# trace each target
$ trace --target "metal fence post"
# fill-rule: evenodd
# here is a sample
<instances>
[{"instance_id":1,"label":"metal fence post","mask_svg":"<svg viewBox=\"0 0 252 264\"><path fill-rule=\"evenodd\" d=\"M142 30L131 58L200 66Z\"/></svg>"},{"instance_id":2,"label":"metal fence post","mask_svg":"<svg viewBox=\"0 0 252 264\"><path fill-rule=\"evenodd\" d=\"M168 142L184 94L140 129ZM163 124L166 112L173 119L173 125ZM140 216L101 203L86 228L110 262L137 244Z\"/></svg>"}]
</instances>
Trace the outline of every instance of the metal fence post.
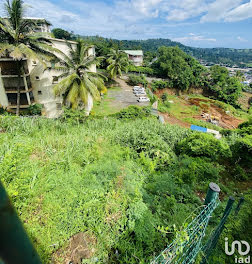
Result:
<instances>
[{"instance_id":1,"label":"metal fence post","mask_svg":"<svg viewBox=\"0 0 252 264\"><path fill-rule=\"evenodd\" d=\"M237 216L241 208L241 207L245 200L244 197L241 197L235 210L235 215Z\"/></svg>"},{"instance_id":2,"label":"metal fence post","mask_svg":"<svg viewBox=\"0 0 252 264\"><path fill-rule=\"evenodd\" d=\"M0 180L0 256L4 263L13 264L40 264L42 263L36 251L28 237L20 220Z\"/></svg>"},{"instance_id":3,"label":"metal fence post","mask_svg":"<svg viewBox=\"0 0 252 264\"><path fill-rule=\"evenodd\" d=\"M203 247L204 256L202 262L201 260L201 264L203 264L207 263L207 260L210 256L212 252L212 251L216 246L219 238L224 228L224 226L231 211L235 200L232 196L230 196L225 209L223 215L219 224L215 230L213 234L207 242L204 248Z\"/></svg>"},{"instance_id":4,"label":"metal fence post","mask_svg":"<svg viewBox=\"0 0 252 264\"><path fill-rule=\"evenodd\" d=\"M205 200L204 204L207 205L218 197L220 190L219 186L215 183L211 182L209 185L209 186Z\"/></svg>"}]
</instances>

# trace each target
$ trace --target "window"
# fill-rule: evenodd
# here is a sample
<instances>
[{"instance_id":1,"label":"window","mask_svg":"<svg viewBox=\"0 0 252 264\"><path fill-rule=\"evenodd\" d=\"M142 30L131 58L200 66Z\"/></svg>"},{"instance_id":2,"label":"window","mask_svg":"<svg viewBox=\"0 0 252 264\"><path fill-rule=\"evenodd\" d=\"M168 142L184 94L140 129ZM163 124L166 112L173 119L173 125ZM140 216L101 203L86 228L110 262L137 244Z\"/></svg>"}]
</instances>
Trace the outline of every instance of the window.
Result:
<instances>
[{"instance_id":1,"label":"window","mask_svg":"<svg viewBox=\"0 0 252 264\"><path fill-rule=\"evenodd\" d=\"M60 103L56 103L56 109L58 110L62 110L62 104Z\"/></svg>"},{"instance_id":2,"label":"window","mask_svg":"<svg viewBox=\"0 0 252 264\"><path fill-rule=\"evenodd\" d=\"M38 76L35 77L36 80L40 80L40 77Z\"/></svg>"},{"instance_id":3,"label":"window","mask_svg":"<svg viewBox=\"0 0 252 264\"><path fill-rule=\"evenodd\" d=\"M52 79L53 77L52 83L55 84L53 83L58 83L58 76L53 76Z\"/></svg>"},{"instance_id":4,"label":"window","mask_svg":"<svg viewBox=\"0 0 252 264\"><path fill-rule=\"evenodd\" d=\"M42 95L42 91L40 89L38 92L38 95Z\"/></svg>"}]
</instances>

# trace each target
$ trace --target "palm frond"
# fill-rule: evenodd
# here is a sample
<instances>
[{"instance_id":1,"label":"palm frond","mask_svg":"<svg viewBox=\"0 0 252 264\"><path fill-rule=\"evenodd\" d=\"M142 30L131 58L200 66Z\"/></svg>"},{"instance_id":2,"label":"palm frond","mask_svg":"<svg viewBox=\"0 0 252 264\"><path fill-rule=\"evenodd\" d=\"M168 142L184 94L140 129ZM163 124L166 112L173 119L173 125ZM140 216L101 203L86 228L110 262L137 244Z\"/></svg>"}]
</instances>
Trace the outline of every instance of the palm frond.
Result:
<instances>
[{"instance_id":1,"label":"palm frond","mask_svg":"<svg viewBox=\"0 0 252 264\"><path fill-rule=\"evenodd\" d=\"M86 74L88 73L84 74L83 79L82 78L83 83L87 90L95 100L100 100L100 95L96 85L90 80L88 75Z\"/></svg>"},{"instance_id":2,"label":"palm frond","mask_svg":"<svg viewBox=\"0 0 252 264\"><path fill-rule=\"evenodd\" d=\"M75 80L79 80L78 74L74 73L70 75L65 78L53 87L55 95L59 95L70 89L70 88Z\"/></svg>"},{"instance_id":3,"label":"palm frond","mask_svg":"<svg viewBox=\"0 0 252 264\"><path fill-rule=\"evenodd\" d=\"M69 92L67 96L67 100L72 104L72 108L76 108L78 107L80 94L79 93L79 85L76 81L71 84L71 89L69 89Z\"/></svg>"},{"instance_id":4,"label":"palm frond","mask_svg":"<svg viewBox=\"0 0 252 264\"><path fill-rule=\"evenodd\" d=\"M10 22L13 29L16 30L19 28L19 24L20 25L24 14L23 1L21 0L12 0L12 2L9 1L11 0L7 0L5 4L5 9L8 15L9 19Z\"/></svg>"},{"instance_id":5,"label":"palm frond","mask_svg":"<svg viewBox=\"0 0 252 264\"><path fill-rule=\"evenodd\" d=\"M84 104L85 105L87 105L88 101L88 92L83 81L84 80L81 80L80 87L79 86L80 91L79 94L80 92L80 97L82 101Z\"/></svg>"}]
</instances>

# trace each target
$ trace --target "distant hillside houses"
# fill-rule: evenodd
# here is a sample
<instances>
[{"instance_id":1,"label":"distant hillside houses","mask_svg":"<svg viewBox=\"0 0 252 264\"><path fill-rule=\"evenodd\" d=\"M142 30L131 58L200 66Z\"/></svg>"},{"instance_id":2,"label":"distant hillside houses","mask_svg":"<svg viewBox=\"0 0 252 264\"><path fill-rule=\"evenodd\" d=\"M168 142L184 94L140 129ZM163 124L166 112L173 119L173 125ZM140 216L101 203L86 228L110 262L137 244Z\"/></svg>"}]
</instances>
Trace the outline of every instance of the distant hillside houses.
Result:
<instances>
[{"instance_id":1,"label":"distant hillside houses","mask_svg":"<svg viewBox=\"0 0 252 264\"><path fill-rule=\"evenodd\" d=\"M124 51L128 56L129 60L132 61L135 66L142 66L143 62L143 51L141 50L124 50Z\"/></svg>"}]
</instances>

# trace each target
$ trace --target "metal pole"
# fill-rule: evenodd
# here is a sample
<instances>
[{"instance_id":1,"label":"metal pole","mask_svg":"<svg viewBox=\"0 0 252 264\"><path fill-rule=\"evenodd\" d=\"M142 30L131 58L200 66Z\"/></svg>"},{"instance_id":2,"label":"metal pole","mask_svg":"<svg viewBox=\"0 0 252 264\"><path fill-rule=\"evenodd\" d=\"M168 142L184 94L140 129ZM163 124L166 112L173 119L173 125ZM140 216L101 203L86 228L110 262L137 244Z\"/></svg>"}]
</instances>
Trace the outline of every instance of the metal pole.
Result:
<instances>
[{"instance_id":1,"label":"metal pole","mask_svg":"<svg viewBox=\"0 0 252 264\"><path fill-rule=\"evenodd\" d=\"M201 264L203 264L207 263L207 260L211 254L213 249L216 247L217 243L222 232L224 228L224 226L231 211L235 200L232 196L230 196L225 209L221 220L219 224L215 230L213 234L206 244L203 250L204 254L203 261L202 259Z\"/></svg>"},{"instance_id":2,"label":"metal pole","mask_svg":"<svg viewBox=\"0 0 252 264\"><path fill-rule=\"evenodd\" d=\"M211 182L209 185L209 186L205 200L204 205L207 205L218 197L220 191L220 187L215 183Z\"/></svg>"},{"instance_id":3,"label":"metal pole","mask_svg":"<svg viewBox=\"0 0 252 264\"><path fill-rule=\"evenodd\" d=\"M0 257L4 263L13 264L40 264L42 263L36 251L28 237L22 224L4 188L0 180Z\"/></svg>"},{"instance_id":4,"label":"metal pole","mask_svg":"<svg viewBox=\"0 0 252 264\"><path fill-rule=\"evenodd\" d=\"M241 208L241 207L245 200L244 197L241 197L235 210L235 216L237 216Z\"/></svg>"}]
</instances>

